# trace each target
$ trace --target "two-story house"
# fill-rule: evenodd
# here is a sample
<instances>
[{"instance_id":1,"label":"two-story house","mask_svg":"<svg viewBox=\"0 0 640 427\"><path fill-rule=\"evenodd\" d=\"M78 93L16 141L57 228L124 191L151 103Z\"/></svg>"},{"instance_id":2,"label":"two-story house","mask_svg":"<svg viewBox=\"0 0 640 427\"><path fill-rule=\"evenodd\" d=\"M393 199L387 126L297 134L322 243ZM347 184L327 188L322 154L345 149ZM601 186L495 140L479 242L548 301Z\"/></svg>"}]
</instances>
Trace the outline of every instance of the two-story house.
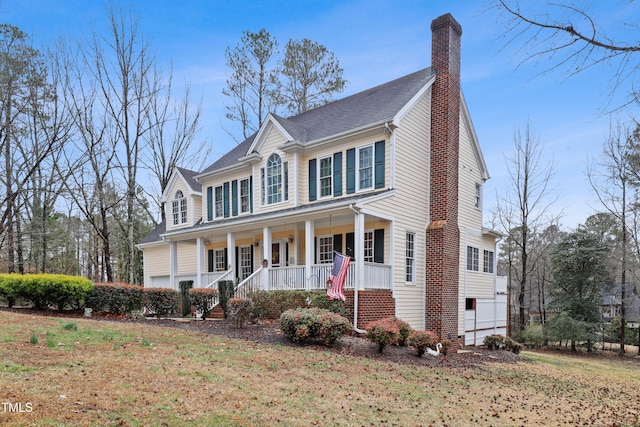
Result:
<instances>
[{"instance_id":1,"label":"two-story house","mask_svg":"<svg viewBox=\"0 0 640 427\"><path fill-rule=\"evenodd\" d=\"M257 133L240 144L201 172L176 169L163 195L167 219L138 245L144 254L145 286L177 288L180 280L193 280L196 287L208 287L221 278L237 280L240 288L325 290L335 251L353 257L346 282L347 304L354 304L354 324L361 329L368 321L394 314L416 328L433 330L442 338L455 339L466 335L470 344L480 330L496 333L505 322L496 315L495 247L498 234L482 227L483 184L489 177L483 157L460 87L460 25L447 13L432 22L432 66L293 117L283 118L270 113Z\"/></svg>"}]
</instances>

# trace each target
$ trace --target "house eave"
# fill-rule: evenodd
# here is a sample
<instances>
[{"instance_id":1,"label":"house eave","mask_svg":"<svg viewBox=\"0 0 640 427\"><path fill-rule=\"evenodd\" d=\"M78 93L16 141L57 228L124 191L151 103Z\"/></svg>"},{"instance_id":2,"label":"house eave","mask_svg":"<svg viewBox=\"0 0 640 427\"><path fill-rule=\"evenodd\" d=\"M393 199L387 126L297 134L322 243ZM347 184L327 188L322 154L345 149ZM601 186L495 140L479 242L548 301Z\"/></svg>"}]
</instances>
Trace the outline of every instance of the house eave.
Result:
<instances>
[{"instance_id":1,"label":"house eave","mask_svg":"<svg viewBox=\"0 0 640 427\"><path fill-rule=\"evenodd\" d=\"M192 227L185 230L177 230L163 233L159 237L164 241L190 239L201 236L206 233L231 227L244 227L255 223L261 228L266 223L272 221L278 221L286 217L290 222L292 217L302 220L306 217L315 215L321 212L331 212L343 209L347 209L351 206L356 205L363 206L372 201L378 200L384 197L389 197L395 194L395 190L390 189L386 189L370 195L361 195L353 197L342 198L331 203L312 204L288 209L251 215L246 217L232 218L210 223L204 223L196 227Z\"/></svg>"}]
</instances>

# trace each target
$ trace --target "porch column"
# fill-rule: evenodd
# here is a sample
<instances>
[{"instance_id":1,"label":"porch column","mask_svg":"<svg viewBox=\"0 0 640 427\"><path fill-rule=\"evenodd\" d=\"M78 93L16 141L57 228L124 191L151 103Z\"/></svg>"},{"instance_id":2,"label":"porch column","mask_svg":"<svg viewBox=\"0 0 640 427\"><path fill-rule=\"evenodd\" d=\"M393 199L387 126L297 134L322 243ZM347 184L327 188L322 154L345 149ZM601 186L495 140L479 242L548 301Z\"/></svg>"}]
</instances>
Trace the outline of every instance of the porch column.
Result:
<instances>
[{"instance_id":1,"label":"porch column","mask_svg":"<svg viewBox=\"0 0 640 427\"><path fill-rule=\"evenodd\" d=\"M232 233L227 233L227 270L231 271L231 280L235 280L238 276L236 272L236 266L235 235Z\"/></svg>"},{"instance_id":2,"label":"porch column","mask_svg":"<svg viewBox=\"0 0 640 427\"><path fill-rule=\"evenodd\" d=\"M365 213L359 213L354 215L354 252L356 268L355 275L355 280L354 291L364 289L363 276L364 278L364 247Z\"/></svg>"},{"instance_id":3,"label":"porch column","mask_svg":"<svg viewBox=\"0 0 640 427\"><path fill-rule=\"evenodd\" d=\"M264 290L269 290L270 286L269 279L269 269L271 268L272 258L272 243L271 228L266 225L263 229L263 258L262 262L267 261L266 267L263 271L261 279L261 285Z\"/></svg>"},{"instance_id":4,"label":"porch column","mask_svg":"<svg viewBox=\"0 0 640 427\"><path fill-rule=\"evenodd\" d=\"M172 289L177 289L175 281L176 276L178 271L177 252L177 243L172 240L169 244L169 252L170 256L169 273L170 278L169 282Z\"/></svg>"},{"instance_id":5,"label":"porch column","mask_svg":"<svg viewBox=\"0 0 640 427\"><path fill-rule=\"evenodd\" d=\"M310 282L312 275L312 265L314 261L314 222L311 220L305 220L305 266L306 288L308 292L311 288L311 282Z\"/></svg>"},{"instance_id":6,"label":"porch column","mask_svg":"<svg viewBox=\"0 0 640 427\"><path fill-rule=\"evenodd\" d=\"M201 288L205 285L202 282L202 276L205 270L205 246L204 237L198 237L196 243L196 277L195 288Z\"/></svg>"}]
</instances>

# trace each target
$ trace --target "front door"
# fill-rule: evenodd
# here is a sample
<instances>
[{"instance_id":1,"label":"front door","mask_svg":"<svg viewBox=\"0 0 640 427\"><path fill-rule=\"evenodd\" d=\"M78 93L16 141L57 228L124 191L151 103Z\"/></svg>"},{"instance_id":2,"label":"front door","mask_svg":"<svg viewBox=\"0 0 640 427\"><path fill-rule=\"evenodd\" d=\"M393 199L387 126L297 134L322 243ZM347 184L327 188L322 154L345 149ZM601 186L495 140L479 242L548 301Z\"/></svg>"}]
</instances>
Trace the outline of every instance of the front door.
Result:
<instances>
[{"instance_id":1,"label":"front door","mask_svg":"<svg viewBox=\"0 0 640 427\"><path fill-rule=\"evenodd\" d=\"M281 246L282 246L280 242L274 242L272 244L271 257L272 257L271 264L272 267L279 267L281 262Z\"/></svg>"}]
</instances>

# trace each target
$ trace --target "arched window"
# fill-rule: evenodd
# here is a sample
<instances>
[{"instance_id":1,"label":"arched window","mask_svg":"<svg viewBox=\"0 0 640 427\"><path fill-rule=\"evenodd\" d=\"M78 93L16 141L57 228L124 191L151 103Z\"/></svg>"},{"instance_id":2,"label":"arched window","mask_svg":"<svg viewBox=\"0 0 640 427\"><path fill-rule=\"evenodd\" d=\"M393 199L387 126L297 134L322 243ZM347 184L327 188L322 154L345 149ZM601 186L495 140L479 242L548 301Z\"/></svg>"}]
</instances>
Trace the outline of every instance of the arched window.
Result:
<instances>
[{"instance_id":1,"label":"arched window","mask_svg":"<svg viewBox=\"0 0 640 427\"><path fill-rule=\"evenodd\" d=\"M183 224L187 222L187 201L183 194L182 190L178 190L175 195L174 199L172 203L173 225L178 225Z\"/></svg>"},{"instance_id":2,"label":"arched window","mask_svg":"<svg viewBox=\"0 0 640 427\"><path fill-rule=\"evenodd\" d=\"M283 162L280 156L274 153L267 159L266 168L261 168L262 182L262 204L273 204L288 200L288 162Z\"/></svg>"}]
</instances>

